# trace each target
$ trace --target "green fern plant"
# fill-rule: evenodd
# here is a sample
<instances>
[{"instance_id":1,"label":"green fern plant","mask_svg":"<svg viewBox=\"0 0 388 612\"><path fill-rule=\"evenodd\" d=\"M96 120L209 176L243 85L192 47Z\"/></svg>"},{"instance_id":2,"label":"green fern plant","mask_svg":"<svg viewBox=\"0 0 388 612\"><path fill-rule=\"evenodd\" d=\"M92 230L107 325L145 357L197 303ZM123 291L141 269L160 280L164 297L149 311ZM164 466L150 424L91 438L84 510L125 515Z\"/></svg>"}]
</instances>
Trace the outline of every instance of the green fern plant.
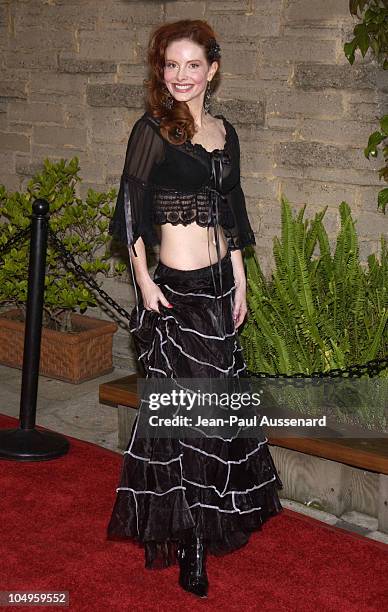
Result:
<instances>
[{"instance_id":1,"label":"green fern plant","mask_svg":"<svg viewBox=\"0 0 388 612\"><path fill-rule=\"evenodd\" d=\"M294 218L288 200L283 196L281 202L281 238L275 237L273 250L275 267L270 280L266 280L252 248L246 257L247 273L247 300L249 315L240 335L248 368L253 372L291 375L298 372L310 374L314 371L326 372L336 368L343 368L387 355L388 345L387 330L388 308L387 288L388 284L388 254L386 240L381 236L381 263L373 253L368 258L368 267L364 269L359 260L359 249L355 226L348 203L342 202L339 207L341 224L333 256L331 255L328 236L323 224L323 218L327 208L316 214L312 221L304 220L305 205ZM317 246L320 252L316 258L312 257Z\"/></svg>"},{"instance_id":2,"label":"green fern plant","mask_svg":"<svg viewBox=\"0 0 388 612\"><path fill-rule=\"evenodd\" d=\"M355 385L342 379L339 390L328 378L328 385L310 385L308 377L302 388L279 384L281 374L292 375L300 372L308 375L315 371L326 372L338 368L342 369L387 355L388 343L387 330L388 308L388 251L385 239L381 238L381 262L373 254L369 255L367 269L360 264L358 242L354 224L348 204L344 201L339 206L341 225L333 255L330 250L328 236L322 222L327 206L309 222L303 219L305 206L293 217L289 201L283 196L281 200L281 238L274 237L274 252L275 268L269 280L265 279L252 247L246 252L248 317L240 336L247 367L252 373L263 372L275 375L275 379L261 379L261 389L264 385L278 404L288 411L293 410L311 416L322 416L322 408L327 415L327 404L331 405L331 414L337 421L380 431L386 428L385 406L388 371L384 370L371 385L362 386L364 378ZM313 256L317 248L319 255Z\"/></svg>"}]
</instances>

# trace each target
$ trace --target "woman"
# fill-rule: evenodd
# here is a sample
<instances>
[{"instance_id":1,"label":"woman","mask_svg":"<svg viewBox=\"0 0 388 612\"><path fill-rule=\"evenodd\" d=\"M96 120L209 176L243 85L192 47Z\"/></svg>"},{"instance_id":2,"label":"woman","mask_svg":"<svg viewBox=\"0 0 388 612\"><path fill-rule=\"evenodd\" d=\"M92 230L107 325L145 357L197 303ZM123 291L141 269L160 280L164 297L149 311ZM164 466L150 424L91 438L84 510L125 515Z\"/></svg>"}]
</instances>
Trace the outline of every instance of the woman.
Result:
<instances>
[{"instance_id":1,"label":"woman","mask_svg":"<svg viewBox=\"0 0 388 612\"><path fill-rule=\"evenodd\" d=\"M150 74L147 110L134 126L129 139L116 207L110 230L116 238L130 247L130 260L136 296L131 325L139 361L151 380L188 378L240 380L246 369L237 332L246 315L246 281L241 249L256 242L248 218L240 180L240 159L239 140L233 125L221 115L213 117L208 112L211 81L219 76L220 50L210 25L200 20L185 20L161 25L151 36L148 52ZM204 435L198 439L139 435L137 418L125 453L119 487L108 529L108 538L130 538L144 546L146 568L164 567L180 561L179 584L186 590L202 597L207 595L206 553L225 554L246 544L252 531L258 529L268 517L282 511L277 491L282 486L263 434L249 438ZM148 274L145 247L160 244L160 259L152 280ZM136 282L142 295L137 295Z\"/></svg>"}]
</instances>

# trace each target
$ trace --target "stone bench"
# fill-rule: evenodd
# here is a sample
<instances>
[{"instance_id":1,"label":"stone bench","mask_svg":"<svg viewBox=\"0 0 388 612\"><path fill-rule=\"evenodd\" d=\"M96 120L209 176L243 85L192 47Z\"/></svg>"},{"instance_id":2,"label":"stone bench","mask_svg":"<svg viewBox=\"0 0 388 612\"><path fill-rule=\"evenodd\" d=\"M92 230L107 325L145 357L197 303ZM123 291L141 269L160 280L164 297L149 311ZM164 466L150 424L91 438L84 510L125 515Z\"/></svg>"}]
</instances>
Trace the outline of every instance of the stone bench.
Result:
<instances>
[{"instance_id":1,"label":"stone bench","mask_svg":"<svg viewBox=\"0 0 388 612\"><path fill-rule=\"evenodd\" d=\"M337 439L283 438L270 435L270 429L267 433L273 457L285 488L280 493L282 497L320 508L337 516L354 510L377 518L379 530L388 533L388 439ZM128 443L139 402L137 391L137 373L99 385L99 399L100 403L118 407L118 444L120 449L125 449Z\"/></svg>"}]
</instances>

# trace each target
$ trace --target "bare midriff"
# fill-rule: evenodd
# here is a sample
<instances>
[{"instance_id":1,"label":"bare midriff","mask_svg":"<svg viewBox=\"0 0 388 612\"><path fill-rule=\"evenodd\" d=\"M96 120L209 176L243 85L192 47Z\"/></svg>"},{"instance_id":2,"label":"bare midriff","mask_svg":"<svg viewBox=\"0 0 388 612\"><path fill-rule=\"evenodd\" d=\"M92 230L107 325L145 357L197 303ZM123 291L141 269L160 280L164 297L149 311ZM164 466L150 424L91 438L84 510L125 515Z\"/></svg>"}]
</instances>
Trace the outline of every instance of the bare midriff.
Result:
<instances>
[{"instance_id":1,"label":"bare midriff","mask_svg":"<svg viewBox=\"0 0 388 612\"><path fill-rule=\"evenodd\" d=\"M177 269L184 270L192 270L208 266L217 262L217 252L213 227L208 228L200 226L194 222L188 225L174 225L167 223L159 226L161 239L159 257L160 261L167 266ZM227 252L227 244L222 227L218 226L218 233L221 259Z\"/></svg>"}]
</instances>

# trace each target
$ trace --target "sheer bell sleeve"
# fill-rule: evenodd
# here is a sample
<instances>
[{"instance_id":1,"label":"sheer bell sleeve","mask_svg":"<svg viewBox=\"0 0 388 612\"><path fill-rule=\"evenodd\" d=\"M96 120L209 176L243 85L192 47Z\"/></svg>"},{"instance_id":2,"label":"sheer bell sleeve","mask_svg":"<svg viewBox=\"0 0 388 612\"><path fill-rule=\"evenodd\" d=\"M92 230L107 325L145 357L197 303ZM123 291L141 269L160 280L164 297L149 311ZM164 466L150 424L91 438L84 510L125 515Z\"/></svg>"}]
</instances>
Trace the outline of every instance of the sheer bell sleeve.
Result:
<instances>
[{"instance_id":1,"label":"sheer bell sleeve","mask_svg":"<svg viewBox=\"0 0 388 612\"><path fill-rule=\"evenodd\" d=\"M256 244L254 232L251 227L247 212L245 198L241 185L240 178L240 148L238 135L234 128L232 129L233 138L232 144L233 148L233 162L237 167L237 171L236 175L238 179L236 183L230 191L224 194L228 208L229 216L232 220L231 224L224 228L224 233L230 250L242 249L247 246Z\"/></svg>"},{"instance_id":2,"label":"sheer bell sleeve","mask_svg":"<svg viewBox=\"0 0 388 612\"><path fill-rule=\"evenodd\" d=\"M128 140L124 166L120 181L120 185L115 208L109 227L109 233L119 242L133 248L133 253L137 256L134 246L137 240L141 236L145 246L153 246L159 242L153 223L152 208L152 185L149 180L153 166L164 159L164 147L163 140L148 120L144 114L134 125Z\"/></svg>"}]
</instances>

